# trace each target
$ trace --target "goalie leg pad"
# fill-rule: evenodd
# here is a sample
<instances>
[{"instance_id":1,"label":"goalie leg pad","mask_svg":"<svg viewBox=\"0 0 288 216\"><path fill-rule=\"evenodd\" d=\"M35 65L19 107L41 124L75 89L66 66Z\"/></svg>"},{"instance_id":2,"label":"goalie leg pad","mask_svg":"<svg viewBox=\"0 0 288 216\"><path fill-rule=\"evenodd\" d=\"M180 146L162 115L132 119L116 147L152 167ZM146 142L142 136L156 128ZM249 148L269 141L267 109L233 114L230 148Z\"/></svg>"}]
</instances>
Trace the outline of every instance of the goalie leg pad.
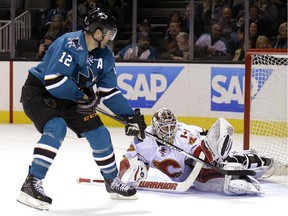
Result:
<instances>
[{"instance_id":1,"label":"goalie leg pad","mask_svg":"<svg viewBox=\"0 0 288 216\"><path fill-rule=\"evenodd\" d=\"M258 195L263 193L260 190L260 184L257 180L252 177L248 176L230 176L226 175L225 178L224 185L223 189L224 193L231 195ZM237 163L226 163L228 164L224 165L223 169L231 170L235 169L242 169L246 168L241 164Z\"/></svg>"},{"instance_id":2,"label":"goalie leg pad","mask_svg":"<svg viewBox=\"0 0 288 216\"><path fill-rule=\"evenodd\" d=\"M233 162L240 163L245 166L243 167L246 169L254 170L256 173L255 177L254 175L253 177L257 179L258 178L262 177L266 172L272 168L274 164L274 160L271 158L264 157L260 157L254 150L245 150L247 151L243 151L230 154L229 153L228 157L224 160L228 162Z\"/></svg>"},{"instance_id":3,"label":"goalie leg pad","mask_svg":"<svg viewBox=\"0 0 288 216\"><path fill-rule=\"evenodd\" d=\"M134 158L127 158L123 159L126 160L125 165L126 163L126 171L121 170L121 165L120 168L120 172L122 172L121 176L121 180L125 183L129 185L129 184L135 186L140 180L144 180L147 179L147 168L145 164L136 157L132 157ZM127 163L128 164L130 165L127 166ZM123 163L122 160L121 163Z\"/></svg>"}]
</instances>

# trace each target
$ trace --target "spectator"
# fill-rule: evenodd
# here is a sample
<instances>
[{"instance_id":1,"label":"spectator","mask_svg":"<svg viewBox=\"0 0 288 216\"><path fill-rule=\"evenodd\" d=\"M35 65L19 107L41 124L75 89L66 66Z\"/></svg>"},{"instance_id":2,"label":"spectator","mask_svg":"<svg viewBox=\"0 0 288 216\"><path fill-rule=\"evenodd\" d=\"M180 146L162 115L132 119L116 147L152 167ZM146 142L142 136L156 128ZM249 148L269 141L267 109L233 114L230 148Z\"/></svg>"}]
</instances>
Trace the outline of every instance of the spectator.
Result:
<instances>
[{"instance_id":1,"label":"spectator","mask_svg":"<svg viewBox=\"0 0 288 216\"><path fill-rule=\"evenodd\" d=\"M37 61L38 60L43 60L41 59L45 56L46 52L51 44L53 43L54 39L51 35L47 34L46 37L45 35L39 47L38 52L36 56Z\"/></svg>"},{"instance_id":2,"label":"spectator","mask_svg":"<svg viewBox=\"0 0 288 216\"><path fill-rule=\"evenodd\" d=\"M231 4L232 12L232 17L233 19L237 19L237 17L241 16L245 16L245 1L248 1L246 0L234 0L232 6ZM249 7L255 3L255 0L249 0Z\"/></svg>"},{"instance_id":3,"label":"spectator","mask_svg":"<svg viewBox=\"0 0 288 216\"><path fill-rule=\"evenodd\" d=\"M50 25L48 30L45 35L50 35L55 39L56 39L61 36L61 35L65 33L64 30L63 26L64 20L64 19L61 14L56 14L52 19L52 21Z\"/></svg>"},{"instance_id":4,"label":"spectator","mask_svg":"<svg viewBox=\"0 0 288 216\"><path fill-rule=\"evenodd\" d=\"M216 24L213 24L211 29L211 33L206 33L202 34L198 40L196 41L196 45L199 46L199 50L197 51L195 55L200 56L201 56L198 52L203 50L204 48L206 55L205 57L216 59L227 59L228 55L230 54L224 41L221 36L222 32L222 28L220 24L218 23L214 23Z\"/></svg>"},{"instance_id":5,"label":"spectator","mask_svg":"<svg viewBox=\"0 0 288 216\"><path fill-rule=\"evenodd\" d=\"M232 19L232 10L230 7L224 6L221 15L220 22L219 22L222 27L222 36L226 41L227 45L229 46L229 50L233 53L235 51L236 47L237 38L236 37L237 25L235 21L233 20Z\"/></svg>"},{"instance_id":6,"label":"spectator","mask_svg":"<svg viewBox=\"0 0 288 216\"><path fill-rule=\"evenodd\" d=\"M287 42L288 30L288 26L287 22L282 23L280 26L279 25L277 40L275 46L274 44L274 48L279 49L287 49Z\"/></svg>"},{"instance_id":7,"label":"spectator","mask_svg":"<svg viewBox=\"0 0 288 216\"><path fill-rule=\"evenodd\" d=\"M167 38L165 38L162 43L162 47L159 55L159 59L166 60L174 60L174 56L181 56L181 52L177 44L177 40L170 37Z\"/></svg>"},{"instance_id":8,"label":"spectator","mask_svg":"<svg viewBox=\"0 0 288 216\"><path fill-rule=\"evenodd\" d=\"M264 49L267 48L272 48L271 43L269 39L269 38L264 35L259 35L256 41L256 48Z\"/></svg>"},{"instance_id":9,"label":"spectator","mask_svg":"<svg viewBox=\"0 0 288 216\"><path fill-rule=\"evenodd\" d=\"M253 22L257 24L258 28L258 30L259 34L263 34L265 33L264 29L265 27L263 22L260 18L260 11L259 7L255 4L252 4L249 8L249 24L251 24Z\"/></svg>"},{"instance_id":10,"label":"spectator","mask_svg":"<svg viewBox=\"0 0 288 216\"><path fill-rule=\"evenodd\" d=\"M49 30L52 20L52 18L56 15L60 15L65 19L69 10L69 7L67 3L67 0L56 0L56 7L55 7L48 11L48 13L45 17L44 14L41 20L41 24L39 26L35 35L35 37L40 39L44 37L45 33Z\"/></svg>"},{"instance_id":11,"label":"spectator","mask_svg":"<svg viewBox=\"0 0 288 216\"><path fill-rule=\"evenodd\" d=\"M168 60L172 60L173 56L177 56L181 55L181 51L179 49L177 44L176 37L181 31L180 25L179 22L171 21L170 21L168 29L162 41L161 42L161 46L159 50L160 55L159 58L161 59Z\"/></svg>"},{"instance_id":12,"label":"spectator","mask_svg":"<svg viewBox=\"0 0 288 216\"><path fill-rule=\"evenodd\" d=\"M99 8L98 0L85 0L85 2L79 4L77 7L78 18L80 23L83 23L85 17L88 11L97 7L98 6Z\"/></svg>"},{"instance_id":13,"label":"spectator","mask_svg":"<svg viewBox=\"0 0 288 216\"><path fill-rule=\"evenodd\" d=\"M214 0L212 5L211 12L211 24L218 23L220 20L221 15L223 8L225 5L225 1L223 0Z\"/></svg>"},{"instance_id":14,"label":"spectator","mask_svg":"<svg viewBox=\"0 0 288 216\"><path fill-rule=\"evenodd\" d=\"M172 56L172 60L189 60L189 34L185 32L180 32L176 37L177 44L180 51L179 55L178 56L176 52L174 56ZM195 45L194 44L194 49L197 50L197 46ZM196 39L196 37L194 37L194 39L193 43L195 43ZM198 57L197 55L196 57Z\"/></svg>"},{"instance_id":15,"label":"spectator","mask_svg":"<svg viewBox=\"0 0 288 216\"><path fill-rule=\"evenodd\" d=\"M67 0L56 0L56 7L50 10L44 20L45 25L49 25L52 21L52 19L55 15L59 14L63 17L65 18L66 17L69 10L67 2Z\"/></svg>"},{"instance_id":16,"label":"spectator","mask_svg":"<svg viewBox=\"0 0 288 216\"><path fill-rule=\"evenodd\" d=\"M238 28L244 27L245 22L245 18L244 15L241 15L237 17L236 20L236 24Z\"/></svg>"},{"instance_id":17,"label":"spectator","mask_svg":"<svg viewBox=\"0 0 288 216\"><path fill-rule=\"evenodd\" d=\"M190 4L187 4L185 8L184 15L180 25L181 31L186 32L189 34L190 30ZM198 38L204 31L204 26L202 21L200 17L199 19L199 15L195 14L194 17L194 36Z\"/></svg>"},{"instance_id":18,"label":"spectator","mask_svg":"<svg viewBox=\"0 0 288 216\"><path fill-rule=\"evenodd\" d=\"M202 4L197 5L195 15L196 13L199 18L197 19L200 19L204 26L203 33L205 32L209 32L211 28L211 16L212 0L202 0L201 3Z\"/></svg>"},{"instance_id":19,"label":"spectator","mask_svg":"<svg viewBox=\"0 0 288 216\"><path fill-rule=\"evenodd\" d=\"M260 19L263 21L264 25L264 30L263 34L270 38L276 36L279 24L278 19L278 9L276 5L271 1L273 0L259 0L260 15Z\"/></svg>"},{"instance_id":20,"label":"spectator","mask_svg":"<svg viewBox=\"0 0 288 216\"><path fill-rule=\"evenodd\" d=\"M142 20L142 21L139 25L139 31L142 32L147 32L151 33L151 25L147 19L146 19Z\"/></svg>"},{"instance_id":21,"label":"spectator","mask_svg":"<svg viewBox=\"0 0 288 216\"><path fill-rule=\"evenodd\" d=\"M176 40L176 37L181 30L181 28L179 22L171 21L170 21L167 32L166 33L164 37L164 39L171 38L174 40Z\"/></svg>"},{"instance_id":22,"label":"spectator","mask_svg":"<svg viewBox=\"0 0 288 216\"><path fill-rule=\"evenodd\" d=\"M244 16L245 12L245 4L244 0L238 0L237 2L237 0L233 2L232 9L232 17L233 19L237 19L237 17L242 16ZM252 0L249 0L249 5L251 1Z\"/></svg>"},{"instance_id":23,"label":"spectator","mask_svg":"<svg viewBox=\"0 0 288 216\"><path fill-rule=\"evenodd\" d=\"M162 33L162 35L165 35L163 36L167 35L168 31L169 33L169 28L170 22L178 22L180 25L181 27L181 16L179 11L177 10L173 10L175 11L171 12L168 18L167 27L165 28L164 29Z\"/></svg>"},{"instance_id":24,"label":"spectator","mask_svg":"<svg viewBox=\"0 0 288 216\"><path fill-rule=\"evenodd\" d=\"M147 32L149 34L150 38L150 46L154 47L156 50L159 49L160 49L161 43L161 41L159 37L152 32L152 30L150 22L146 19L144 19L139 25L139 32ZM132 43L132 37L131 37L128 42L131 43Z\"/></svg>"},{"instance_id":25,"label":"spectator","mask_svg":"<svg viewBox=\"0 0 288 216\"><path fill-rule=\"evenodd\" d=\"M175 60L188 60L189 58L189 34L185 32L180 32L176 37L177 44L180 51L179 56L176 55L172 56L172 59Z\"/></svg>"},{"instance_id":26,"label":"spectator","mask_svg":"<svg viewBox=\"0 0 288 216\"><path fill-rule=\"evenodd\" d=\"M181 15L179 11L180 10L174 10L174 11L170 13L168 23L171 21L175 21L180 23L181 21Z\"/></svg>"},{"instance_id":27,"label":"spectator","mask_svg":"<svg viewBox=\"0 0 288 216\"><path fill-rule=\"evenodd\" d=\"M243 25L239 27L238 28L236 32L236 36L237 40L236 44L236 48L234 52L234 56L232 60L235 61L242 61L244 58L245 51L244 42L245 36L244 38L245 32L244 25ZM251 46L251 43L250 44Z\"/></svg>"},{"instance_id":28,"label":"spectator","mask_svg":"<svg viewBox=\"0 0 288 216\"><path fill-rule=\"evenodd\" d=\"M259 35L258 26L255 22L251 22L253 23L250 23L249 28L249 38L251 41L251 48L256 48L256 41Z\"/></svg>"},{"instance_id":29,"label":"spectator","mask_svg":"<svg viewBox=\"0 0 288 216\"><path fill-rule=\"evenodd\" d=\"M66 18L63 24L63 28L65 33L70 32L72 32L73 20L73 11L71 10L69 10L67 14ZM76 31L77 30L84 30L84 29L83 25L81 25L77 23Z\"/></svg>"},{"instance_id":30,"label":"spectator","mask_svg":"<svg viewBox=\"0 0 288 216\"><path fill-rule=\"evenodd\" d=\"M135 49L135 53L136 55L134 59L133 56L133 49L132 44L129 45L123 48L115 57L117 59L121 59L128 60L132 59L149 60L155 59L157 58L157 54L156 49L151 46L150 45L150 41L151 39L149 33L145 32L140 32L138 35L138 43Z\"/></svg>"}]
</instances>

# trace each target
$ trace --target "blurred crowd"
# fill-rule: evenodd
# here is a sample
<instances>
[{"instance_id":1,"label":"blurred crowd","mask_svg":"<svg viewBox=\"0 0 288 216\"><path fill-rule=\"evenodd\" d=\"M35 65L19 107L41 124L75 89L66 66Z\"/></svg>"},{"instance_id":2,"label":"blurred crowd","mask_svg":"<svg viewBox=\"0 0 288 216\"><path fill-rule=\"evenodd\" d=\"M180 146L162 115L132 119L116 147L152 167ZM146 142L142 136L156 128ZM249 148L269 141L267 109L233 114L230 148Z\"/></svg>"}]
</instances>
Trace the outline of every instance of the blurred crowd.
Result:
<instances>
[{"instance_id":1,"label":"blurred crowd","mask_svg":"<svg viewBox=\"0 0 288 216\"><path fill-rule=\"evenodd\" d=\"M146 19L139 24L139 32L147 33L145 46L143 46L143 36L138 36L137 52L134 58L142 59L145 57L140 53L149 52L145 56L146 59L181 60L189 60L189 48L193 42L193 59L203 59L244 61L246 47L244 42L245 36L245 5L244 1L217 0L202 0L194 9L193 41L189 43L190 23L190 7L188 3L184 10L184 15L177 10L173 11L168 17L167 26L160 37L155 37L151 28L151 24ZM269 48L283 49L287 49L287 1L273 0L263 0L253 1L249 0L248 48L271 49ZM123 53L130 52L127 45L117 56L122 59L128 59L132 56ZM154 54L156 48L156 55Z\"/></svg>"},{"instance_id":2,"label":"blurred crowd","mask_svg":"<svg viewBox=\"0 0 288 216\"><path fill-rule=\"evenodd\" d=\"M198 2L194 9L194 25L192 41L190 41L190 9L188 0L186 6L182 11L175 9L167 18L167 26L163 27L161 32L154 32L153 23L150 23L149 17L138 17L137 41L135 50L133 50L132 41L132 28L130 37L120 49L114 49L117 45L117 36L115 42L111 46L117 59L128 60L132 59L147 60L189 60L189 47L193 47L193 59L203 59L224 60L243 61L245 54L245 17L245 5L244 0L203 0ZM249 0L249 24L248 48L265 48L287 49L287 0ZM40 23L35 30L32 37L36 39L42 40L37 57L41 59L47 48L56 38L67 32L72 31L72 6L70 0L54 0L54 6L49 10L41 15ZM132 24L132 1L110 0L77 0L77 30L82 30L85 14L91 9L97 7L103 8L113 15L120 24ZM121 33L121 29L118 29L119 33ZM125 1L125 7L122 6Z\"/></svg>"}]
</instances>

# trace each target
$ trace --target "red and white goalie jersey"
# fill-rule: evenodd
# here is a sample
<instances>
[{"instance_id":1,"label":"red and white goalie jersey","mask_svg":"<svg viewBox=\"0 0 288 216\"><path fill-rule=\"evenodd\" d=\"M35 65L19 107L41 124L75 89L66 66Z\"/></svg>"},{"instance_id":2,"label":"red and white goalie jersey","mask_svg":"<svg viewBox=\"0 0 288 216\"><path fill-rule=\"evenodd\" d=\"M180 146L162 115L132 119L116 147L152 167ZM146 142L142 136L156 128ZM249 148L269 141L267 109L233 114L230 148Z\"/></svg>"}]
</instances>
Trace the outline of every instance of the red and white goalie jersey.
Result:
<instances>
[{"instance_id":1,"label":"red and white goalie jersey","mask_svg":"<svg viewBox=\"0 0 288 216\"><path fill-rule=\"evenodd\" d=\"M140 160L149 167L158 169L166 175L173 181L178 182L182 182L188 177L192 170L189 166L185 165L186 156L157 142L152 138L147 136L143 142L139 142L136 138L132 140L131 144L124 156L129 159L137 156L138 160ZM193 153L195 149L199 146L201 142L201 138L200 133L204 130L200 127L177 122L177 130L173 141L173 145L177 146L189 153ZM153 129L152 126L148 126L146 129L149 133L153 133Z\"/></svg>"}]
</instances>

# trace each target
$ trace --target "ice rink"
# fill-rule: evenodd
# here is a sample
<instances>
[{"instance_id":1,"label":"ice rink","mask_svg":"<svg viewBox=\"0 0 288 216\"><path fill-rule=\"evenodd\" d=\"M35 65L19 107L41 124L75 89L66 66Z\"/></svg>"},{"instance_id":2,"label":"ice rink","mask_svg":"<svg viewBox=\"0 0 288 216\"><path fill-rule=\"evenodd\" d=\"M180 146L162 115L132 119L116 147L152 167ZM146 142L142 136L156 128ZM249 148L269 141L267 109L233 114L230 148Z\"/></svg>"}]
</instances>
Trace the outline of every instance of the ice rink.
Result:
<instances>
[{"instance_id":1,"label":"ice rink","mask_svg":"<svg viewBox=\"0 0 288 216\"><path fill-rule=\"evenodd\" d=\"M43 183L46 194L52 198L53 202L49 211L43 212L25 206L17 202L16 199L19 195L20 189L27 174L32 158L33 147L40 137L40 135L32 125L6 124L0 124L0 164L1 168L0 189L1 193L0 200L0 216L37 216L41 215L62 216L133 216L137 215L144 216L148 215L155 216L175 215L192 216L210 216L226 215L230 216L241 215L249 215L270 216L280 213L280 215L287 211L288 197L288 180L287 176L274 176L260 181L264 194L260 196L230 196L223 194L203 193L193 189L181 194L157 192L138 190L138 200L111 200L105 189L104 185L100 183L92 185L78 184L76 180L79 176L93 178L100 177L99 170L92 158L91 150L85 139L79 139L69 130L61 148ZM131 137L124 136L124 128L109 128L112 136L118 164L124 151L128 147ZM239 146L242 141L242 135L235 135L234 140L236 150ZM160 178L158 171L149 171L149 178Z\"/></svg>"}]
</instances>

